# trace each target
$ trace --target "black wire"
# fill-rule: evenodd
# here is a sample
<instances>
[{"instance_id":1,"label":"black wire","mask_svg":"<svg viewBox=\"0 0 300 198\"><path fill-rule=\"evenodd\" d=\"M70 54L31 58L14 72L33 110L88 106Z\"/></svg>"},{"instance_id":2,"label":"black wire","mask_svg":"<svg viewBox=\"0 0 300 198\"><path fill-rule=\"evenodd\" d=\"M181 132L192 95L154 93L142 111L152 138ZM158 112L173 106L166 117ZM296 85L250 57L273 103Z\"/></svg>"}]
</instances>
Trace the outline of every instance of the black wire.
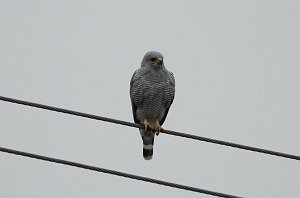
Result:
<instances>
[{"instance_id":1,"label":"black wire","mask_svg":"<svg viewBox=\"0 0 300 198\"><path fill-rule=\"evenodd\" d=\"M280 157L292 159L300 161L300 156L284 153L265 149L234 143L229 142L215 139L208 138L200 136L173 131L169 130L164 130L163 133L176 136L188 138L197 140L222 145L232 147L250 151L262 153ZM143 127L145 126L134 123L124 121L105 117L70 110L51 106L35 103L6 97L0 96L0 100L13 103L29 106L48 110L53 111L69 114L83 117L98 120L114 123L137 128L145 128Z\"/></svg>"},{"instance_id":2,"label":"black wire","mask_svg":"<svg viewBox=\"0 0 300 198\"><path fill-rule=\"evenodd\" d=\"M146 182L153 183L160 185L169 186L169 187L181 189L189 191L211 195L220 197L229 198L238 198L240 197L232 195L211 191L207 190L193 187L183 185L169 182L150 178L131 174L126 173L113 170L107 169L102 168L88 165L74 162L55 158L48 157L31 153L24 152L1 147L0 146L0 151L8 153L37 159L56 163L86 169L99 172L115 175L123 177L129 178Z\"/></svg>"}]
</instances>

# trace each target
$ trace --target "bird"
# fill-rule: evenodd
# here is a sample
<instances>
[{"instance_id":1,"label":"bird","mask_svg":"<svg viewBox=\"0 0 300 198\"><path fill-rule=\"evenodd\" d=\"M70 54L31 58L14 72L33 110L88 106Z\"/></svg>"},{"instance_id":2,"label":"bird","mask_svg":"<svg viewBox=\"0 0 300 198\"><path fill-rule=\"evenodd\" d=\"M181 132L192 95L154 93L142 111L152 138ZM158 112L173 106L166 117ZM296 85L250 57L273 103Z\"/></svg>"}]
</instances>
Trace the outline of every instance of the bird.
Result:
<instances>
[{"instance_id":1,"label":"bird","mask_svg":"<svg viewBox=\"0 0 300 198\"><path fill-rule=\"evenodd\" d=\"M130 82L130 95L133 117L135 123L143 125L144 127L139 129L143 142L143 156L145 160L151 160L153 156L153 147L155 134L157 135L165 130L160 126L162 126L167 116L174 99L175 93L175 81L174 74L166 69L163 56L160 52L152 51L148 51L144 56L141 63L141 67L134 72Z\"/></svg>"}]
</instances>

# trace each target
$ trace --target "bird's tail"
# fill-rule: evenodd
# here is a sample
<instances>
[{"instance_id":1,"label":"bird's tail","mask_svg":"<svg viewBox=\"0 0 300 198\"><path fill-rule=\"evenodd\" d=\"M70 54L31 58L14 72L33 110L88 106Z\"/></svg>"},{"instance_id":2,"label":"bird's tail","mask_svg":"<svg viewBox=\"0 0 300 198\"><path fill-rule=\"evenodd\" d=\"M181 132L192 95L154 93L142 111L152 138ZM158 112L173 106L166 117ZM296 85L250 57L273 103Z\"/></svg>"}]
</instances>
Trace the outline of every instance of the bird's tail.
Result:
<instances>
[{"instance_id":1,"label":"bird's tail","mask_svg":"<svg viewBox=\"0 0 300 198\"><path fill-rule=\"evenodd\" d=\"M151 160L153 155L153 151L154 137L154 133L151 131L146 131L143 129L139 130L141 131L141 135L143 140L143 156L145 160Z\"/></svg>"}]
</instances>

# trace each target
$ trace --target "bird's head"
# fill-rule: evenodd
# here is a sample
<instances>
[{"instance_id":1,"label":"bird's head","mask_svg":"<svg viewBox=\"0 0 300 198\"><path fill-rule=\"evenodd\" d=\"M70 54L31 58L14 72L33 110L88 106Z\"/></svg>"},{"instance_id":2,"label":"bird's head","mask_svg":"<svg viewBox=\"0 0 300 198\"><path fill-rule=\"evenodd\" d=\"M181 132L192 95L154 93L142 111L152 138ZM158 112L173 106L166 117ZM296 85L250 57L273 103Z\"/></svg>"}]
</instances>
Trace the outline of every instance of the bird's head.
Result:
<instances>
[{"instance_id":1,"label":"bird's head","mask_svg":"<svg viewBox=\"0 0 300 198\"><path fill-rule=\"evenodd\" d=\"M145 54L141 64L142 67L148 67L161 68L163 65L164 67L163 56L161 53L153 51L150 51Z\"/></svg>"}]
</instances>

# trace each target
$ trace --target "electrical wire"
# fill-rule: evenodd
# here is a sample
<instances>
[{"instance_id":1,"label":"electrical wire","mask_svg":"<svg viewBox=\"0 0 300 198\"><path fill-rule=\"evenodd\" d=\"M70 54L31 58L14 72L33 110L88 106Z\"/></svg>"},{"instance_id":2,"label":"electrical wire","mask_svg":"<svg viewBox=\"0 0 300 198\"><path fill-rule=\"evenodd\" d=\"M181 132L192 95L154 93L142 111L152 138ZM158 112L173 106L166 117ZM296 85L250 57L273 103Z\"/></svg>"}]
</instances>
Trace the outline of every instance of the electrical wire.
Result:
<instances>
[{"instance_id":1,"label":"electrical wire","mask_svg":"<svg viewBox=\"0 0 300 198\"><path fill-rule=\"evenodd\" d=\"M200 193L215 196L227 198L241 198L238 196L236 196L217 192L198 188L188 186L169 182L150 178L131 174L126 173L108 169L100 168L101 167L92 166L75 162L60 159L49 157L21 151L6 148L0 147L0 151L3 152L21 156L42 160L55 163L62 164L66 165L80 168L104 173L128 178L156 184L170 187Z\"/></svg>"},{"instance_id":2,"label":"electrical wire","mask_svg":"<svg viewBox=\"0 0 300 198\"><path fill-rule=\"evenodd\" d=\"M56 107L22 100L20 100L12 98L0 96L0 100L8 102L34 107L58 112L83 117L92 119L97 120L123 125L131 127L140 128L144 128L144 126L139 124L124 121L95 115L66 109ZM280 157L292 159L300 161L300 156L290 154L286 153L269 150L250 146L219 140L205 137L189 134L169 130L165 130L161 133L192 139L206 142L216 144L227 146L231 147L250 151L267 154Z\"/></svg>"}]
</instances>

